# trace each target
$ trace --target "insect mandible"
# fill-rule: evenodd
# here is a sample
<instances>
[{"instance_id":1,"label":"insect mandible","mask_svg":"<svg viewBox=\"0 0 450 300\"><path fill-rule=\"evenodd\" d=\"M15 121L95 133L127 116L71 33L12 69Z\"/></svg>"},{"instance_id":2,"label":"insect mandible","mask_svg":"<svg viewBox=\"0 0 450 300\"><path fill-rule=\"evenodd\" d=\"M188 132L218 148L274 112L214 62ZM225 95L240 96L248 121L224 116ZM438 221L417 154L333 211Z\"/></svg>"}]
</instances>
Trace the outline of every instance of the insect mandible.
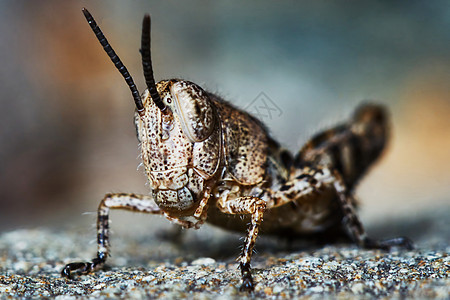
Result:
<instances>
[{"instance_id":1,"label":"insect mandible","mask_svg":"<svg viewBox=\"0 0 450 300\"><path fill-rule=\"evenodd\" d=\"M361 247L389 250L392 246L413 247L409 239L402 237L379 241L371 239L367 236L355 210L354 187L370 165L379 157L385 145L388 134L388 117L383 107L371 104L360 106L349 121L318 134L308 141L295 157L271 138L261 122L249 114L233 106L217 96L204 90L195 83L179 79L163 80L155 84L151 62L150 45L150 16L146 14L143 20L141 52L147 90L140 96L131 76L104 36L89 12L83 9L85 17L107 54L125 79L132 93L136 107L135 122L145 173L152 189L150 195L119 193L105 195L98 208L97 228L98 254L92 261L67 264L61 272L62 276L70 278L72 273L85 274L103 266L109 254L109 209L119 209L163 215L169 220L186 228L199 228L205 221L230 230L247 232L242 253L238 259L242 278L241 290L252 291L254 287L250 265L252 252L259 232L279 236L306 237L316 233L330 232L344 234Z\"/></svg>"}]
</instances>

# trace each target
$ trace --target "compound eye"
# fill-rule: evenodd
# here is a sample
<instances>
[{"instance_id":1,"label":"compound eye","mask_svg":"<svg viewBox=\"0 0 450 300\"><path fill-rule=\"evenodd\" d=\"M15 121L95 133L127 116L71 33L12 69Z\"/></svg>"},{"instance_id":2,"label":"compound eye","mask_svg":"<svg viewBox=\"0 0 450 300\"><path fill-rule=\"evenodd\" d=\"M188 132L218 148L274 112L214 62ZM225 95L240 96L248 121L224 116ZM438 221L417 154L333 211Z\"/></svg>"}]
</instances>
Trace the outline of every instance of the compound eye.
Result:
<instances>
[{"instance_id":1,"label":"compound eye","mask_svg":"<svg viewBox=\"0 0 450 300\"><path fill-rule=\"evenodd\" d=\"M191 142L200 142L209 137L213 130L215 125L215 112L208 94L199 86L189 81L180 81L172 85L171 90L173 96L172 98L177 113L182 124L183 133L189 138Z\"/></svg>"}]
</instances>

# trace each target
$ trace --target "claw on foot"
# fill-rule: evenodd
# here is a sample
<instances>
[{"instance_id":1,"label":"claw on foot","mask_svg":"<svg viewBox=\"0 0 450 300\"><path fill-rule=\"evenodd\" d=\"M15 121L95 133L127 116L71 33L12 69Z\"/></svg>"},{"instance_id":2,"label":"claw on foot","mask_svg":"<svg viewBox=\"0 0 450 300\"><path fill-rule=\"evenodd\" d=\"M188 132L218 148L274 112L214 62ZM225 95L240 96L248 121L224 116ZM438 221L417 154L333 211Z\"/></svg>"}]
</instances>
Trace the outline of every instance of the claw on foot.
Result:
<instances>
[{"instance_id":1,"label":"claw on foot","mask_svg":"<svg viewBox=\"0 0 450 300\"><path fill-rule=\"evenodd\" d=\"M61 272L61 276L70 279L72 279L72 273L75 272L79 274L86 274L93 271L94 270L98 267L104 264L106 260L106 255L102 254L104 253L99 253L97 257L92 260L92 262L78 262L70 263L65 266Z\"/></svg>"},{"instance_id":2,"label":"claw on foot","mask_svg":"<svg viewBox=\"0 0 450 300\"><path fill-rule=\"evenodd\" d=\"M69 279L73 279L72 274L75 270L78 274L86 274L93 270L94 268L93 263L87 262L74 262L76 263L71 263L66 265L61 272L61 276Z\"/></svg>"},{"instance_id":3,"label":"claw on foot","mask_svg":"<svg viewBox=\"0 0 450 300\"><path fill-rule=\"evenodd\" d=\"M245 292L253 292L254 290L254 285L252 277L249 263L242 263L241 261L240 266L242 277L243 282L240 288L240 291Z\"/></svg>"}]
</instances>

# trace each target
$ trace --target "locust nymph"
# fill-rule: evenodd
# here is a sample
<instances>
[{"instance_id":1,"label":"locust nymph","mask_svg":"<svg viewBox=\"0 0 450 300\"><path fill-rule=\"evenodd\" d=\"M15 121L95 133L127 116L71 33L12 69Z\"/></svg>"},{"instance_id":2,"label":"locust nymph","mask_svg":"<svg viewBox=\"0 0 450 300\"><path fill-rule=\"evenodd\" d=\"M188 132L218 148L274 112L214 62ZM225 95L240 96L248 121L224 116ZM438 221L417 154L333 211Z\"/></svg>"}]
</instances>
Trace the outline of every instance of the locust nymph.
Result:
<instances>
[{"instance_id":1,"label":"locust nymph","mask_svg":"<svg viewBox=\"0 0 450 300\"><path fill-rule=\"evenodd\" d=\"M199 228L205 221L223 228L246 233L242 252L238 259L242 281L241 290L252 291L255 285L250 265L252 253L257 237L261 233L280 237L303 238L318 234L334 239L338 236L345 236L362 247L388 250L393 246L412 248L411 240L402 237L379 241L368 238L356 212L356 202L353 195L356 184L382 153L389 133L388 116L383 106L371 104L361 105L349 120L335 127L313 136L295 156L281 146L271 137L263 124L253 116L237 108L215 95L204 90L197 84L179 79L162 80L155 84L150 53L150 18L148 14L143 19L141 54L147 89L140 95L129 73L112 48L89 12L83 9L86 19L109 57L123 76L132 93L136 109L134 118L144 167L151 189L149 195L140 195L129 193L106 194L98 207L97 226L98 255L91 261L68 263L60 274L70 279L73 273L86 274L103 266L109 254L109 213L111 209L118 209L162 215L174 223L186 228Z\"/></svg>"}]
</instances>

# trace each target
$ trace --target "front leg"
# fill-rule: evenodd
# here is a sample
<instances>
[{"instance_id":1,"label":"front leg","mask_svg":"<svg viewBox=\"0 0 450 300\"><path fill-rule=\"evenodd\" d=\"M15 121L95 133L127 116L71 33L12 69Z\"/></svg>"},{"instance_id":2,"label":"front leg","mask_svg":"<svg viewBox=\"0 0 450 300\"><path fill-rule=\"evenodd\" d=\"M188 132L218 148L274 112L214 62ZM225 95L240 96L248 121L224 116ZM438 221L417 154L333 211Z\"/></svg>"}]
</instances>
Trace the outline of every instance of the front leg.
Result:
<instances>
[{"instance_id":1,"label":"front leg","mask_svg":"<svg viewBox=\"0 0 450 300\"><path fill-rule=\"evenodd\" d=\"M263 219L263 215L266 208L266 203L262 199L255 197L241 197L234 199L226 200L220 199L217 203L218 208L223 212L229 214L251 214L251 222L247 234L241 256L239 258L242 277L243 282L240 288L241 291L254 291L254 285L252 277L250 264L252 253L258 234L260 225Z\"/></svg>"},{"instance_id":2,"label":"front leg","mask_svg":"<svg viewBox=\"0 0 450 300\"><path fill-rule=\"evenodd\" d=\"M120 209L153 214L161 214L163 213L156 204L151 196L121 193L116 193L114 194L107 194L101 202L98 208L97 227L97 239L98 247L97 256L90 262L76 262L68 264L64 267L61 273L62 277L71 278L72 272L76 272L80 274L86 274L95 270L103 266L109 253L109 209Z\"/></svg>"}]
</instances>

